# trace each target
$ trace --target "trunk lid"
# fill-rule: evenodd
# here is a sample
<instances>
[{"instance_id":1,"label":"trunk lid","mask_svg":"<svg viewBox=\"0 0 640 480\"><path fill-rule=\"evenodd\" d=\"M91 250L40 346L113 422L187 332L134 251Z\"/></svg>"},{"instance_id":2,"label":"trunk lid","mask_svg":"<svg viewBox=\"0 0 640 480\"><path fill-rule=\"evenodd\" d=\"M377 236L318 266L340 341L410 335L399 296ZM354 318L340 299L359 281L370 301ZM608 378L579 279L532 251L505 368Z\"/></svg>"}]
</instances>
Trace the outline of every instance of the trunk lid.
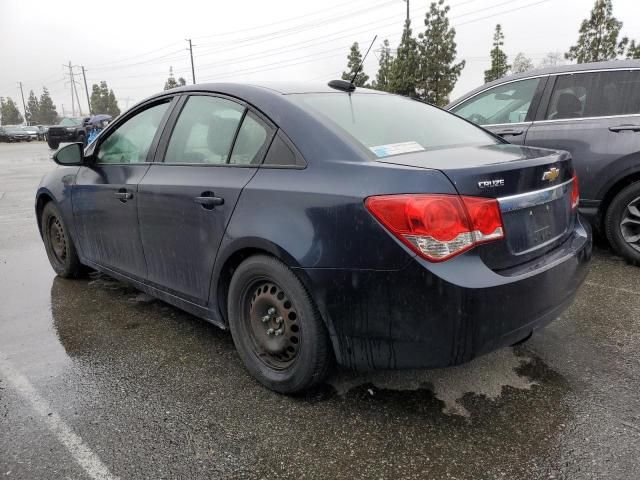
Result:
<instances>
[{"instance_id":1,"label":"trunk lid","mask_svg":"<svg viewBox=\"0 0 640 480\"><path fill-rule=\"evenodd\" d=\"M505 144L482 146L472 146L426 151L383 158L377 161L421 168L437 169L447 176L461 195L496 198L500 206L505 232L505 239L477 247L482 258L489 267L497 271L515 266L537 258L561 244L573 230L576 214L571 208L571 199L573 170L570 155L564 152Z\"/></svg>"}]
</instances>

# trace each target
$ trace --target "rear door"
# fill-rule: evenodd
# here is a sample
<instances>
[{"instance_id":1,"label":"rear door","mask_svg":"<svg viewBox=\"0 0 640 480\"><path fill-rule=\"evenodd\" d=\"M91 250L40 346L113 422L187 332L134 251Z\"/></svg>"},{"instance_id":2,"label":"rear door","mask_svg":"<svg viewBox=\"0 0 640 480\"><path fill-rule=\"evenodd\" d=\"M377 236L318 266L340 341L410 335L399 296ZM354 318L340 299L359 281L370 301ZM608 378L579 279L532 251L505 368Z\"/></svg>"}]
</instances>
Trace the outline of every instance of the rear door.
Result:
<instances>
[{"instance_id":1,"label":"rear door","mask_svg":"<svg viewBox=\"0 0 640 480\"><path fill-rule=\"evenodd\" d=\"M617 171L633 167L617 162L621 160L637 164L637 159L631 155L640 151L640 70L617 70L613 71L588 72L558 75L552 79L545 95L545 100L526 137L526 145L570 151L580 182L581 197L588 200L599 200L598 193L604 184L614 177Z\"/></svg>"},{"instance_id":2,"label":"rear door","mask_svg":"<svg viewBox=\"0 0 640 480\"><path fill-rule=\"evenodd\" d=\"M94 163L80 167L72 192L73 213L81 251L84 257L91 261L127 275L141 279L146 278L146 266L138 229L137 186L149 168L161 127L167 119L171 97L141 107L122 121L92 148Z\"/></svg>"},{"instance_id":3,"label":"rear door","mask_svg":"<svg viewBox=\"0 0 640 480\"><path fill-rule=\"evenodd\" d=\"M238 100L219 96L195 94L183 97L168 128L172 129L170 135L165 135L158 149L156 160L140 183L138 207L141 237L148 269L147 281L196 304L205 305L208 299L211 276L216 255L227 224L242 190L255 173L273 136L274 128Z\"/></svg>"},{"instance_id":4,"label":"rear door","mask_svg":"<svg viewBox=\"0 0 640 480\"><path fill-rule=\"evenodd\" d=\"M475 95L449 109L454 113L489 130L513 144L523 144L528 130L531 124L546 82L548 77L537 77L507 82L490 88Z\"/></svg>"}]
</instances>

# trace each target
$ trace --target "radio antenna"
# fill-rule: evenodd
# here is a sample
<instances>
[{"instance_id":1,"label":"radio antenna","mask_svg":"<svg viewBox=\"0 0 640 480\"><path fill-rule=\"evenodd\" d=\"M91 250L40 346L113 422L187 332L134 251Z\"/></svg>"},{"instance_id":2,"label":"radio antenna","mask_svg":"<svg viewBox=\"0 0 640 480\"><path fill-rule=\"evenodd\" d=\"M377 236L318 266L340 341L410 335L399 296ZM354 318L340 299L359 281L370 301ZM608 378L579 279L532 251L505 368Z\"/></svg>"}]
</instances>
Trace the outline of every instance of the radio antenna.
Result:
<instances>
[{"instance_id":1,"label":"radio antenna","mask_svg":"<svg viewBox=\"0 0 640 480\"><path fill-rule=\"evenodd\" d=\"M351 88L349 89L351 90L355 88L354 82L357 76L362 68L364 62L368 55L368 54L377 38L376 34L369 47L356 71L350 81Z\"/></svg>"}]
</instances>

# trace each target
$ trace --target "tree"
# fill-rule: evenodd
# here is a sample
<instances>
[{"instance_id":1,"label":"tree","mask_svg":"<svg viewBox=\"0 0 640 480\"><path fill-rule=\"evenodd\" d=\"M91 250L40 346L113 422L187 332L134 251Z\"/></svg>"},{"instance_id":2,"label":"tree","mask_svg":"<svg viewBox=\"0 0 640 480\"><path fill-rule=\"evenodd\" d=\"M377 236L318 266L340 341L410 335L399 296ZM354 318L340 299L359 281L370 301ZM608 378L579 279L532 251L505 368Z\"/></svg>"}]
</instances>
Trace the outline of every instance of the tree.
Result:
<instances>
[{"instance_id":1,"label":"tree","mask_svg":"<svg viewBox=\"0 0 640 480\"><path fill-rule=\"evenodd\" d=\"M40 98L39 105L39 123L46 125L50 125L54 124L58 122L58 114L56 108L46 87L43 87L43 92Z\"/></svg>"},{"instance_id":2,"label":"tree","mask_svg":"<svg viewBox=\"0 0 640 480\"><path fill-rule=\"evenodd\" d=\"M627 48L626 57L628 59L640 59L640 43L636 43L636 41L632 40L628 46Z\"/></svg>"},{"instance_id":3,"label":"tree","mask_svg":"<svg viewBox=\"0 0 640 480\"><path fill-rule=\"evenodd\" d=\"M7 97L6 100L2 100L0 104L0 123L3 125L15 125L23 123L24 120L22 115L18 109L16 104L11 97Z\"/></svg>"},{"instance_id":4,"label":"tree","mask_svg":"<svg viewBox=\"0 0 640 480\"><path fill-rule=\"evenodd\" d=\"M504 42L504 36L501 25L497 24L494 34L493 41L493 48L490 53L491 59L491 69L484 71L485 83L501 78L507 74L510 68L507 62L507 56L502 49Z\"/></svg>"},{"instance_id":5,"label":"tree","mask_svg":"<svg viewBox=\"0 0 640 480\"><path fill-rule=\"evenodd\" d=\"M596 0L589 19L583 20L579 32L579 37L576 45L572 46L566 54L565 52L565 58L569 60L574 60L578 63L584 63L602 61L614 59L623 51L628 39L624 38L618 43L618 37L622 26L622 22L617 20L612 14L612 0Z\"/></svg>"},{"instance_id":6,"label":"tree","mask_svg":"<svg viewBox=\"0 0 640 480\"><path fill-rule=\"evenodd\" d=\"M389 91L390 86L389 84L391 71L394 59L389 46L389 41L385 39L380 51L379 64L378 71L376 75L376 79L373 83L373 88L383 91Z\"/></svg>"},{"instance_id":7,"label":"tree","mask_svg":"<svg viewBox=\"0 0 640 480\"><path fill-rule=\"evenodd\" d=\"M167 90L181 86L185 86L186 84L186 80L182 77L180 77L176 80L174 76L173 69L174 68L170 67L169 72L169 76L164 86L164 90Z\"/></svg>"},{"instance_id":8,"label":"tree","mask_svg":"<svg viewBox=\"0 0 640 480\"><path fill-rule=\"evenodd\" d=\"M430 8L424 18L425 31L419 35L420 41L418 45L419 57L419 66L417 82L417 91L421 99L438 106L445 106L449 101L449 96L455 85L465 65L465 60L455 63L457 48L455 38L456 30L449 24L448 14L450 7L444 5L444 0L430 3Z\"/></svg>"},{"instance_id":9,"label":"tree","mask_svg":"<svg viewBox=\"0 0 640 480\"><path fill-rule=\"evenodd\" d=\"M540 68L544 68L557 66L562 65L565 63L563 55L559 52L549 52L544 56L539 65Z\"/></svg>"},{"instance_id":10,"label":"tree","mask_svg":"<svg viewBox=\"0 0 640 480\"><path fill-rule=\"evenodd\" d=\"M342 72L342 79L349 81L352 79L362 62L362 55L360 51L358 42L354 42L350 49L350 52L348 56L347 71ZM356 87L364 87L370 77L361 70L357 75L353 82Z\"/></svg>"},{"instance_id":11,"label":"tree","mask_svg":"<svg viewBox=\"0 0 640 480\"><path fill-rule=\"evenodd\" d=\"M94 113L108 114L114 117L120 114L120 110L117 103L113 90L109 89L106 81L101 81L100 84L92 84L91 103L92 109Z\"/></svg>"},{"instance_id":12,"label":"tree","mask_svg":"<svg viewBox=\"0 0 640 480\"><path fill-rule=\"evenodd\" d=\"M511 72L515 74L516 73L522 73L526 72L535 68L533 63L530 58L526 57L524 53L520 52L516 56L513 61L511 68Z\"/></svg>"},{"instance_id":13,"label":"tree","mask_svg":"<svg viewBox=\"0 0 640 480\"><path fill-rule=\"evenodd\" d=\"M35 125L40 124L40 108L39 101L35 94L33 90L31 90L27 101L26 110L25 114L26 120L29 125Z\"/></svg>"},{"instance_id":14,"label":"tree","mask_svg":"<svg viewBox=\"0 0 640 480\"><path fill-rule=\"evenodd\" d=\"M416 89L417 74L419 67L419 55L417 41L413 38L410 24L410 20L406 20L400 44L397 49L397 53L390 70L389 81L389 90L390 92L415 98L418 96Z\"/></svg>"}]
</instances>

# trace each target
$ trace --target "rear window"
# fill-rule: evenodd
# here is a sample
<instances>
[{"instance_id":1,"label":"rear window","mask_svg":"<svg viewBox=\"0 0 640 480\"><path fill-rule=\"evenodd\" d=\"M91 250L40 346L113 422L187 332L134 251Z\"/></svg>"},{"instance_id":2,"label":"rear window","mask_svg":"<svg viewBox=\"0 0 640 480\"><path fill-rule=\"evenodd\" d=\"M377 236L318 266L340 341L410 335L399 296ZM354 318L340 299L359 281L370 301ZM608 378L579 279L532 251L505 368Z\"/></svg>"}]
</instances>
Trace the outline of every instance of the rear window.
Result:
<instances>
[{"instance_id":1,"label":"rear window","mask_svg":"<svg viewBox=\"0 0 640 480\"><path fill-rule=\"evenodd\" d=\"M394 155L419 151L470 145L486 145L499 143L494 137L481 129L449 113L429 105L404 97L390 95L329 93L319 94L291 94L292 98L308 110L334 123L379 158Z\"/></svg>"}]
</instances>

